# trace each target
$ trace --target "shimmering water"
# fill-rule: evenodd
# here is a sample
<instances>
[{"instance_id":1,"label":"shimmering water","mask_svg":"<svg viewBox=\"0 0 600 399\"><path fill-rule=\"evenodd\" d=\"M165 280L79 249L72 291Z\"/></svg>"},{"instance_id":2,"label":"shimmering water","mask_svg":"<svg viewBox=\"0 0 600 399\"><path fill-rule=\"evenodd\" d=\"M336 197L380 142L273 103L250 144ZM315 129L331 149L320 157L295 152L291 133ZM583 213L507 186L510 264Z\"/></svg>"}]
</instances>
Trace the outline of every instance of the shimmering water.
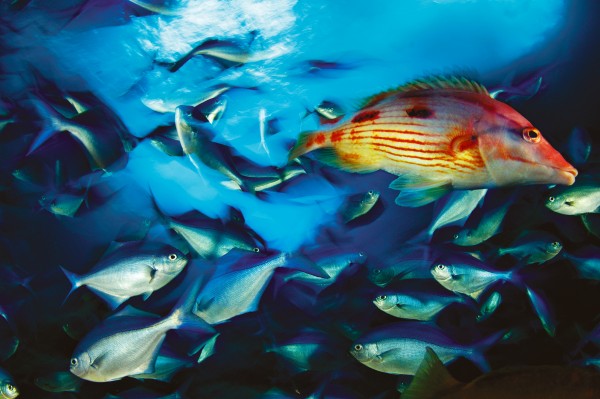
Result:
<instances>
[{"instance_id":1,"label":"shimmering water","mask_svg":"<svg viewBox=\"0 0 600 399\"><path fill-rule=\"evenodd\" d=\"M404 208L393 204L397 192L387 188L394 177L384 172L353 175L304 158L299 176L265 190L238 189L228 176L206 165L205 159L183 155L174 130L176 106L198 104L217 89L227 89L216 97L225 110L208 128L211 148L237 167L241 175L277 176L288 162L288 151L301 132L326 128L313 109L324 101L332 102L350 117L364 98L418 78L438 74L469 76L492 90L507 89L504 99L534 124L569 161L572 130L588 132L592 153L578 168L581 175L597 175L598 77L598 6L592 1L431 0L387 1L199 0L134 2L106 0L2 1L0 76L1 256L0 301L6 321L0 320L0 367L12 374L24 398L66 397L99 398L141 386L164 395L177 391L188 398L313 397L398 397L398 376L377 372L361 364L347 352L355 339L378 327L398 321L371 304L378 287L369 281L367 272L383 264L430 224L436 207ZM213 355L199 363L188 353L196 342L192 332L168 332L165 347L191 362L168 382L130 379L104 383L84 382L79 392L49 393L35 384L35 379L55 371L67 371L70 357L80 338L113 311L85 287L64 301L70 287L59 266L80 274L89 271L115 243L143 240L172 245L188 255L188 269L219 270L220 259L203 259L179 236L167 228L164 215L213 218L219 232L231 228L249 235L262 252L271 256L286 251L307 254L314 260L328 253L365 253L368 263L351 267L318 296L313 290L284 284L286 273L278 270L262 297L258 312L242 315L216 328L220 334ZM477 249L490 266L507 269L517 262L490 257L496 247L508 246L522 231L539 230L552 234L563 244L563 253L549 263L525 267L526 282L544 296L555 321L555 336L548 335L523 290L513 284L500 285L504 303L486 322L476 323L471 313L449 308L436 324L459 342L472 342L502 331L513 332L513 338L485 349L492 369L523 364L573 364L598 356L597 335L590 344L584 339L597 326L599 307L597 280L578 278L575 267L563 255L599 242L578 217L555 214L544 207L548 186L533 186L522 189L490 190L487 199L519 193L499 235ZM309 331L318 335L326 354L299 368L271 349ZM145 301L135 297L129 304L165 316L186 287L186 271ZM366 215L344 225L339 213L349 196L371 190L381 193L377 206ZM196 54L174 72L174 64L201 43L211 40L233 51L236 61ZM449 369L465 382L481 372L462 357ZM72 215L51 210L52 198L65 201L65 193L75 196ZM431 246L445 245L457 227L438 230ZM50 137L35 149L32 144L42 132ZM443 246L443 251L465 252L465 247ZM92 133L73 133L75 124Z\"/></svg>"}]
</instances>

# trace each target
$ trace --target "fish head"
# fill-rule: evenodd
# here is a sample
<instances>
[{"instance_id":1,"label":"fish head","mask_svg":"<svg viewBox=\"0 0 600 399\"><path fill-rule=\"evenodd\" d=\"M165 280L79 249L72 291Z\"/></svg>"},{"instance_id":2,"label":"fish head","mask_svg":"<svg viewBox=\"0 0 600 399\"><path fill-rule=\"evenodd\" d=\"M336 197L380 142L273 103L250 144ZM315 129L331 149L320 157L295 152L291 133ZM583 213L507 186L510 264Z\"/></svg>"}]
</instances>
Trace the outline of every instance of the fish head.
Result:
<instances>
[{"instance_id":1,"label":"fish head","mask_svg":"<svg viewBox=\"0 0 600 399\"><path fill-rule=\"evenodd\" d=\"M572 185L578 173L576 169L566 161L563 157L542 135L540 131L515 110L506 104L494 100L490 108L474 126L481 156L494 185L499 186L522 184L557 184Z\"/></svg>"},{"instance_id":2,"label":"fish head","mask_svg":"<svg viewBox=\"0 0 600 399\"><path fill-rule=\"evenodd\" d=\"M169 248L168 253L161 255L158 259L155 265L157 271L166 274L177 274L182 271L185 266L187 265L188 261L187 257L182 253L174 248Z\"/></svg>"},{"instance_id":3,"label":"fish head","mask_svg":"<svg viewBox=\"0 0 600 399\"><path fill-rule=\"evenodd\" d=\"M453 237L452 242L457 245L465 246L469 246L472 240L472 230L470 229L463 229L453 235Z\"/></svg>"},{"instance_id":4,"label":"fish head","mask_svg":"<svg viewBox=\"0 0 600 399\"><path fill-rule=\"evenodd\" d=\"M391 268L375 267L369 271L368 275L368 279L375 284L379 286L384 286L388 284L394 277L394 272Z\"/></svg>"},{"instance_id":5,"label":"fish head","mask_svg":"<svg viewBox=\"0 0 600 399\"><path fill-rule=\"evenodd\" d=\"M377 359L378 355L377 345L374 343L362 343L358 341L354 343L350 349L350 354L362 363L367 363Z\"/></svg>"},{"instance_id":6,"label":"fish head","mask_svg":"<svg viewBox=\"0 0 600 399\"><path fill-rule=\"evenodd\" d=\"M451 266L442 263L438 263L431 267L430 271L434 278L440 283L445 282L451 281L453 278L452 270Z\"/></svg>"},{"instance_id":7,"label":"fish head","mask_svg":"<svg viewBox=\"0 0 600 399\"><path fill-rule=\"evenodd\" d=\"M12 380L13 379L8 378L3 380L0 383L0 387L1 397L11 399L15 398L20 395L19 394L18 388L17 388Z\"/></svg>"},{"instance_id":8,"label":"fish head","mask_svg":"<svg viewBox=\"0 0 600 399\"><path fill-rule=\"evenodd\" d=\"M90 356L88 352L83 352L73 356L70 360L69 371L78 377L88 379L88 375L91 370L92 361Z\"/></svg>"},{"instance_id":9,"label":"fish head","mask_svg":"<svg viewBox=\"0 0 600 399\"><path fill-rule=\"evenodd\" d=\"M578 194L577 190L570 190L556 190L549 195L546 199L545 204L546 207L554 212L566 215L578 215L585 212L584 210L589 207L586 200L586 197Z\"/></svg>"},{"instance_id":10,"label":"fish head","mask_svg":"<svg viewBox=\"0 0 600 399\"><path fill-rule=\"evenodd\" d=\"M395 307L396 306L396 302L395 297L391 295L381 294L376 297L373 301L374 304L380 309L384 311L389 310Z\"/></svg>"},{"instance_id":11,"label":"fish head","mask_svg":"<svg viewBox=\"0 0 600 399\"><path fill-rule=\"evenodd\" d=\"M549 254L553 254L555 255L559 253L562 250L563 246L561 242L557 241L553 241L548 243L545 245L545 252Z\"/></svg>"}]
</instances>

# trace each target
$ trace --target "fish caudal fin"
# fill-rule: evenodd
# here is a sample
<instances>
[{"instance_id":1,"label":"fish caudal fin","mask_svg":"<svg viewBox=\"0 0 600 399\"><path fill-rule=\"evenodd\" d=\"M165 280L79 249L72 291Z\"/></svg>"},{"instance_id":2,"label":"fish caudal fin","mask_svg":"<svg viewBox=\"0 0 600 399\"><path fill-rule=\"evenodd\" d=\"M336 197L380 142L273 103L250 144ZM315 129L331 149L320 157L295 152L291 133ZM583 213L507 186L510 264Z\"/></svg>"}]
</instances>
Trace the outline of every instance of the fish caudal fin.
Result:
<instances>
[{"instance_id":1,"label":"fish caudal fin","mask_svg":"<svg viewBox=\"0 0 600 399\"><path fill-rule=\"evenodd\" d=\"M59 266L62 271L71 284L72 286L70 290L67 295L63 301L63 305L64 304L71 294L78 288L82 285L80 281L80 279L78 275L66 269L61 266Z\"/></svg>"},{"instance_id":2,"label":"fish caudal fin","mask_svg":"<svg viewBox=\"0 0 600 399\"><path fill-rule=\"evenodd\" d=\"M454 388L460 384L457 380L452 377L433 350L427 346L425 355L410 385L401 395L402 399L433 399L438 397L440 393L445 392Z\"/></svg>"}]
</instances>

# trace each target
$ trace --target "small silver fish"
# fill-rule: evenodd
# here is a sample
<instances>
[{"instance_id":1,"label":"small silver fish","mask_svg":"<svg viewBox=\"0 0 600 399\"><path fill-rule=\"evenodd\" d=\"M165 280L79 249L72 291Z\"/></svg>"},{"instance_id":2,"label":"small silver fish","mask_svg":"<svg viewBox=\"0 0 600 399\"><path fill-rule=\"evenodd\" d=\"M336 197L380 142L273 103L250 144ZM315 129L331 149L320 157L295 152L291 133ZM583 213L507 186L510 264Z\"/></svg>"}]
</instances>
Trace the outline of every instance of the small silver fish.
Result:
<instances>
[{"instance_id":1,"label":"small silver fish","mask_svg":"<svg viewBox=\"0 0 600 399\"><path fill-rule=\"evenodd\" d=\"M452 244L453 243L460 246L472 246L477 245L487 240L498 233L503 220L507 213L512 202L513 201L506 201L504 203L484 214L476 227L472 228L466 228L461 230L453 236Z\"/></svg>"},{"instance_id":2,"label":"small silver fish","mask_svg":"<svg viewBox=\"0 0 600 399\"><path fill-rule=\"evenodd\" d=\"M340 209L340 214L343 222L348 223L353 220L368 213L376 204L380 197L380 193L374 190L370 190L364 193L361 193L350 196L342 205Z\"/></svg>"},{"instance_id":3,"label":"small silver fish","mask_svg":"<svg viewBox=\"0 0 600 399\"><path fill-rule=\"evenodd\" d=\"M555 212L566 215L579 215L589 213L600 213L600 179L585 176L578 179L574 185L567 188L557 187L552 190L545 203L546 207Z\"/></svg>"},{"instance_id":4,"label":"small silver fish","mask_svg":"<svg viewBox=\"0 0 600 399\"><path fill-rule=\"evenodd\" d=\"M473 211L481 202L487 193L487 189L479 189L477 190L470 190L454 191L437 202L435 208L436 216L428 228L427 232L430 239L434 232L441 227L453 225L458 225L462 226Z\"/></svg>"},{"instance_id":5,"label":"small silver fish","mask_svg":"<svg viewBox=\"0 0 600 399\"><path fill-rule=\"evenodd\" d=\"M85 285L108 302L111 306L116 307L134 295L144 295L145 299L153 292L163 287L178 275L187 264L188 260L181 252L171 246L162 246L162 248L142 248L138 244L124 245L100 261L90 272L83 275L77 275L61 267L66 276L72 284L72 288L69 294L79 287Z\"/></svg>"},{"instance_id":6,"label":"small silver fish","mask_svg":"<svg viewBox=\"0 0 600 399\"><path fill-rule=\"evenodd\" d=\"M520 235L515 239L510 247L504 248L499 248L497 252L499 256L506 255L510 255L528 264L543 263L553 258L560 253L563 247L562 243L552 234L542 231L526 231Z\"/></svg>"},{"instance_id":7,"label":"small silver fish","mask_svg":"<svg viewBox=\"0 0 600 399\"><path fill-rule=\"evenodd\" d=\"M77 346L70 361L70 372L87 381L104 382L117 380L124 377L150 373L154 372L154 367L159 350L165 338L167 331L180 328L189 328L208 333L214 332L204 321L190 313L200 285L200 280L197 280L181 297L179 302L167 317L160 319L146 315L124 315L111 317L87 335Z\"/></svg>"}]
</instances>

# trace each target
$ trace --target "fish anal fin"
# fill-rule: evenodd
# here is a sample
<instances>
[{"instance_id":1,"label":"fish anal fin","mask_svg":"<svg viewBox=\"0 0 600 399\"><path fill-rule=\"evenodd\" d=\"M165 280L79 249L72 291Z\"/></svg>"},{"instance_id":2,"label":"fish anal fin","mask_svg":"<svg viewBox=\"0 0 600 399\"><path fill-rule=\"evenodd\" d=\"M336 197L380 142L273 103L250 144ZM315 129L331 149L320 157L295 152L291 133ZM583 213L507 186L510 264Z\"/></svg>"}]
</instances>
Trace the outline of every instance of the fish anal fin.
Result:
<instances>
[{"instance_id":1,"label":"fish anal fin","mask_svg":"<svg viewBox=\"0 0 600 399\"><path fill-rule=\"evenodd\" d=\"M425 355L410 385L402 394L402 399L435 399L442 393L450 391L457 388L460 384L457 380L452 377L433 350L427 346Z\"/></svg>"},{"instance_id":2,"label":"fish anal fin","mask_svg":"<svg viewBox=\"0 0 600 399\"><path fill-rule=\"evenodd\" d=\"M402 191L395 199L395 203L400 206L409 207L418 207L426 205L440 198L452 189L451 183L446 181L435 181L425 180L403 176L400 176L389 185L389 188Z\"/></svg>"}]
</instances>

